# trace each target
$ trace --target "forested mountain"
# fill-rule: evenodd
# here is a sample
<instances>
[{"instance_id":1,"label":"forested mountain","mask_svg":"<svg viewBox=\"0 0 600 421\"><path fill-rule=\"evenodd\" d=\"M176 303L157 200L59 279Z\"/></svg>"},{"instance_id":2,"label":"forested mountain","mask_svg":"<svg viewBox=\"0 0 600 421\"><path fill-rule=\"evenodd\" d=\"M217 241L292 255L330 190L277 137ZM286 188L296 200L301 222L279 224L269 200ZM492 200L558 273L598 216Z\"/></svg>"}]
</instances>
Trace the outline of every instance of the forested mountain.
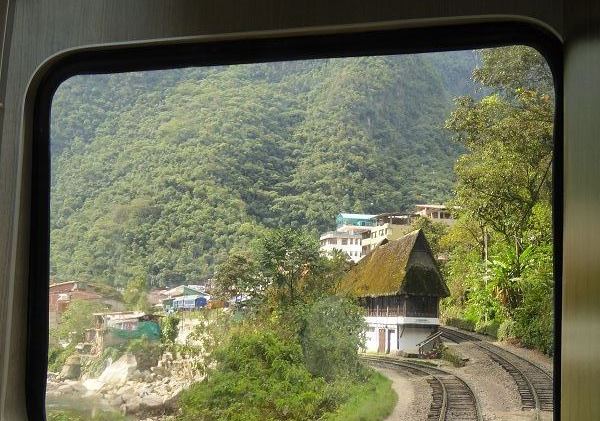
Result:
<instances>
[{"instance_id":1,"label":"forested mountain","mask_svg":"<svg viewBox=\"0 0 600 421\"><path fill-rule=\"evenodd\" d=\"M122 287L134 273L145 273L152 284L161 285L198 281L211 275L214 267L233 248L243 248L265 228L280 226L303 226L320 230L330 229L338 211L375 212L407 209L417 202L442 202L450 198L454 181L453 166L461 149L443 128L455 96L473 93L470 75L478 60L473 51L401 56L336 59L74 77L62 84L55 95L52 111L52 144L51 273L58 279L92 279Z\"/></svg>"}]
</instances>

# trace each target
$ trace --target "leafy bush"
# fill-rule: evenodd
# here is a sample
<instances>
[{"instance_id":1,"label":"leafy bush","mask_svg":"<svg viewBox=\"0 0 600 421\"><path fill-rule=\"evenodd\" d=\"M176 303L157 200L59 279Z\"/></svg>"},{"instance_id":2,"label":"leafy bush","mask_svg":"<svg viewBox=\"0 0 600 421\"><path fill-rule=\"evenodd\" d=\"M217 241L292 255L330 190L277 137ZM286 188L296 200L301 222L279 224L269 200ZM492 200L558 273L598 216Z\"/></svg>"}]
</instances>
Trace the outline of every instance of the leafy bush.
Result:
<instances>
[{"instance_id":1,"label":"leafy bush","mask_svg":"<svg viewBox=\"0 0 600 421\"><path fill-rule=\"evenodd\" d=\"M170 314L162 318L160 323L161 327L161 341L166 342L174 343L178 335L179 330L178 327L180 320L178 317L172 314Z\"/></svg>"},{"instance_id":2,"label":"leafy bush","mask_svg":"<svg viewBox=\"0 0 600 421\"><path fill-rule=\"evenodd\" d=\"M55 372L60 372L65 363L67 358L75 352L75 344L71 344L64 348L61 346L53 347L49 349L48 354L48 371Z\"/></svg>"},{"instance_id":3,"label":"leafy bush","mask_svg":"<svg viewBox=\"0 0 600 421\"><path fill-rule=\"evenodd\" d=\"M453 352L453 350L446 346L442 345L440 349L440 358L449 362L455 367L463 367L465 366L465 362L458 355Z\"/></svg>"},{"instance_id":4,"label":"leafy bush","mask_svg":"<svg viewBox=\"0 0 600 421\"><path fill-rule=\"evenodd\" d=\"M475 324L473 321L465 319L459 318L448 318L446 321L446 325L469 331L475 331Z\"/></svg>"},{"instance_id":5,"label":"leafy bush","mask_svg":"<svg viewBox=\"0 0 600 421\"><path fill-rule=\"evenodd\" d=\"M552 262L553 258L551 245L536 249L533 262L524 273L521 288L523 297L519 307L514 310L514 319L515 323L514 332L523 345L537 349L549 355L553 355L554 339L554 305L553 298L554 284Z\"/></svg>"},{"instance_id":6,"label":"leafy bush","mask_svg":"<svg viewBox=\"0 0 600 421\"><path fill-rule=\"evenodd\" d=\"M345 401L335 412L326 414L321 418L325 421L375 421L382 420L391 414L399 398L391 387L391 381L379 373L371 372L366 383L341 384L346 387L346 397Z\"/></svg>"},{"instance_id":7,"label":"leafy bush","mask_svg":"<svg viewBox=\"0 0 600 421\"><path fill-rule=\"evenodd\" d=\"M204 381L193 385L181 396L182 420L214 420L223 419L244 421L269 419L303 420L317 419L326 412L335 409L335 403L327 399L325 379L313 377L304 365L302 350L299 344L284 338L273 332L265 330L255 331L240 330L227 345L216 351L217 369L210 373Z\"/></svg>"},{"instance_id":8,"label":"leafy bush","mask_svg":"<svg viewBox=\"0 0 600 421\"><path fill-rule=\"evenodd\" d=\"M514 320L510 319L505 319L500 325L498 330L498 334L497 339L504 341L509 341L515 339L515 324Z\"/></svg>"},{"instance_id":9,"label":"leafy bush","mask_svg":"<svg viewBox=\"0 0 600 421\"><path fill-rule=\"evenodd\" d=\"M358 358L358 352L364 345L364 338L365 324L361 308L348 300L337 297L324 297L311 305L305 318L303 327L300 332L300 336L307 367L313 375L322 376L328 381L341 377L353 377L360 373L362 366Z\"/></svg>"},{"instance_id":10,"label":"leafy bush","mask_svg":"<svg viewBox=\"0 0 600 421\"><path fill-rule=\"evenodd\" d=\"M504 321L499 328L498 337L503 340L518 342L524 346L537 349L552 356L554 346L553 301L553 291L554 287L552 267L552 246L533 248L529 265L525 269L518 281L522 297L519 304L512 312L511 317Z\"/></svg>"},{"instance_id":11,"label":"leafy bush","mask_svg":"<svg viewBox=\"0 0 600 421\"><path fill-rule=\"evenodd\" d=\"M135 356L137 363L138 370L146 370L157 365L159 359L162 353L162 348L160 343L151 341L144 337L143 338L132 340L126 350Z\"/></svg>"},{"instance_id":12,"label":"leafy bush","mask_svg":"<svg viewBox=\"0 0 600 421\"><path fill-rule=\"evenodd\" d=\"M484 334L496 338L498 337L498 331L501 323L497 320L491 320L486 322L484 321L478 321L475 326L475 331L479 333Z\"/></svg>"}]
</instances>

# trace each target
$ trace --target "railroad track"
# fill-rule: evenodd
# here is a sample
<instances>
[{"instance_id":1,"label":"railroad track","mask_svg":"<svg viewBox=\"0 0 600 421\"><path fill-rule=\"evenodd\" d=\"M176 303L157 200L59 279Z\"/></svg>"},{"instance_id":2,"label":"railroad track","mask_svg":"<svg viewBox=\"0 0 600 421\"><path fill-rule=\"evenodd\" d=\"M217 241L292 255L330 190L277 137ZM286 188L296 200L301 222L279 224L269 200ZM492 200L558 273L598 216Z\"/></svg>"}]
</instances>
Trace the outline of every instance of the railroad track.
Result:
<instances>
[{"instance_id":1,"label":"railroad track","mask_svg":"<svg viewBox=\"0 0 600 421\"><path fill-rule=\"evenodd\" d=\"M371 365L385 367L410 373L414 375L425 377L432 391L432 400L427 421L479 421L483 420L477 399L468 385L461 378L442 370L424 365L395 359L389 357L364 355L361 359Z\"/></svg>"},{"instance_id":2,"label":"railroad track","mask_svg":"<svg viewBox=\"0 0 600 421\"><path fill-rule=\"evenodd\" d=\"M535 409L543 411L553 411L553 377L550 373L538 366L509 351L482 340L474 336L446 328L440 327L443 336L455 342L459 343L468 341L476 345L489 355L491 359L497 363L508 372L516 383L521 398L522 410L528 410Z\"/></svg>"}]
</instances>

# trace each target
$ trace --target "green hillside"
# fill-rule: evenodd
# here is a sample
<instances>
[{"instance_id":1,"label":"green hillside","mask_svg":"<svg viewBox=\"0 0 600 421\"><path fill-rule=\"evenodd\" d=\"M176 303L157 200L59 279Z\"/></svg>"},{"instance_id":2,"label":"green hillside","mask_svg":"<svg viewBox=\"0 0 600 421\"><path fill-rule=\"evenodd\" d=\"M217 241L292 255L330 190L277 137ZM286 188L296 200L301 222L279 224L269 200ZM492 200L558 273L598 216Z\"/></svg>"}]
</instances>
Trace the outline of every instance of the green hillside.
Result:
<instances>
[{"instance_id":1,"label":"green hillside","mask_svg":"<svg viewBox=\"0 0 600 421\"><path fill-rule=\"evenodd\" d=\"M443 128L455 96L474 92L470 76L477 60L473 52L339 59L74 77L62 84L55 96L52 112L52 145L51 274L58 279L88 279L123 286L133 273L146 272L153 285L169 285L206 279L232 248L244 248L267 227L306 226L317 231L333 228L334 217L339 211L372 212L404 210L419 202L442 202L450 198L454 182L453 167L460 150Z\"/></svg>"}]
</instances>

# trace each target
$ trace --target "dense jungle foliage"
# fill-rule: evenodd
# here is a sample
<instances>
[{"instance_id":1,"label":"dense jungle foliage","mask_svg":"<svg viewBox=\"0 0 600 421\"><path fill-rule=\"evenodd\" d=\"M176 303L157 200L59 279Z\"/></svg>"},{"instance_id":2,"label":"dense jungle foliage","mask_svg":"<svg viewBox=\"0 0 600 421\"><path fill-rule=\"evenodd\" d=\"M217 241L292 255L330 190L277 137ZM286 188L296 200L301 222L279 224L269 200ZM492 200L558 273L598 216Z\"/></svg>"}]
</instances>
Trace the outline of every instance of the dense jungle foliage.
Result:
<instances>
[{"instance_id":1,"label":"dense jungle foliage","mask_svg":"<svg viewBox=\"0 0 600 421\"><path fill-rule=\"evenodd\" d=\"M445 125L455 133L455 140L466 148L465 153L459 157L455 167L457 180L452 204L458 221L444 236L437 236L440 248L449 256L444 270L452 295L445 303L444 312L447 320L471 328L507 339L512 339L550 354L553 350L553 316L552 181L554 96L552 76L544 58L533 49L525 47L506 47L481 52L482 64L473 74L473 79L489 90L483 98L460 97Z\"/></svg>"},{"instance_id":2,"label":"dense jungle foliage","mask_svg":"<svg viewBox=\"0 0 600 421\"><path fill-rule=\"evenodd\" d=\"M435 54L320 60L74 77L62 84L55 95L52 110L51 274L56 280L85 279L122 287L141 273L155 286L197 283L210 276L232 248L243 249L267 228L287 226L321 230L331 229L339 211L374 212L409 209L418 202L443 202L450 199L454 181L453 164L464 148L449 141L450 134L442 128L455 96L475 93L470 75L478 60L473 51Z\"/></svg>"},{"instance_id":3,"label":"dense jungle foliage","mask_svg":"<svg viewBox=\"0 0 600 421\"><path fill-rule=\"evenodd\" d=\"M334 217L339 211L374 212L407 210L420 201L449 203L458 222L451 229L422 219L416 226L424 229L435 253L445 258L441 265L452 294L441 308L446 322L507 338L549 353L553 352L552 184L554 95L551 73L540 55L527 47L510 47L471 52L323 60L75 77L60 86L52 107L52 225L51 274L58 279L86 279L124 289L123 296L130 306L140 306L147 287L201 282L215 274L223 293L264 301L270 281L276 283L280 305L287 305L307 292L323 293L311 283L338 276L342 266L326 268L296 285L297 269L274 267L251 253L269 233L273 253L294 252L316 242L317 232L333 228ZM303 229L300 236L271 229L281 227ZM307 353L307 366L318 360ZM320 259L317 252L302 259Z\"/></svg>"}]
</instances>

